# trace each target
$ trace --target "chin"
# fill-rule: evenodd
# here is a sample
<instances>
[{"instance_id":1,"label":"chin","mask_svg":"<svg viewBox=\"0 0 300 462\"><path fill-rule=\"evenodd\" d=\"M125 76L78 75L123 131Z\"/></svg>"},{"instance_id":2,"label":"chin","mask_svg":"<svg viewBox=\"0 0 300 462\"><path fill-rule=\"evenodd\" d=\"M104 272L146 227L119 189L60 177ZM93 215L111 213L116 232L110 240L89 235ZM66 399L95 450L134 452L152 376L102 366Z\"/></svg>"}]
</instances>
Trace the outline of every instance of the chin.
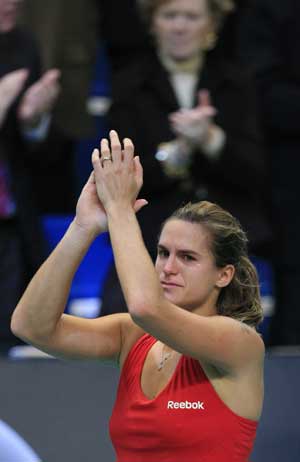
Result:
<instances>
[{"instance_id":1,"label":"chin","mask_svg":"<svg viewBox=\"0 0 300 462\"><path fill-rule=\"evenodd\" d=\"M175 53L177 54L173 54L171 57L174 61L181 62L187 61L193 56L189 54L188 55L184 53Z\"/></svg>"},{"instance_id":2,"label":"chin","mask_svg":"<svg viewBox=\"0 0 300 462\"><path fill-rule=\"evenodd\" d=\"M193 58L199 54L199 50L183 49L181 49L181 50L177 48L178 49L173 50L172 49L173 53L170 53L170 58L171 58L176 61L185 61L189 60Z\"/></svg>"},{"instance_id":3,"label":"chin","mask_svg":"<svg viewBox=\"0 0 300 462\"><path fill-rule=\"evenodd\" d=\"M189 310L190 312L191 308L189 306L189 304L181 297L175 295L167 292L165 292L165 297L168 301L177 306L183 309Z\"/></svg>"},{"instance_id":4,"label":"chin","mask_svg":"<svg viewBox=\"0 0 300 462\"><path fill-rule=\"evenodd\" d=\"M166 299L172 303L178 306L179 306L181 299L180 301L180 297L176 296L175 294L168 291L169 290L164 290L164 294Z\"/></svg>"}]
</instances>

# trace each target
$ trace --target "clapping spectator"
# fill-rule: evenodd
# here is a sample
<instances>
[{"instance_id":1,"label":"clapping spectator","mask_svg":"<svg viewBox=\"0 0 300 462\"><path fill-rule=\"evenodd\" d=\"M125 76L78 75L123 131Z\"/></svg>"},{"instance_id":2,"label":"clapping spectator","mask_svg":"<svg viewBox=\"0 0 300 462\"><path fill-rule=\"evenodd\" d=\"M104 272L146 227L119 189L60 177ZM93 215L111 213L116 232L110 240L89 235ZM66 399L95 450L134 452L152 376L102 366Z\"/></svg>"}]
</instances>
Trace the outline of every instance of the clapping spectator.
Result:
<instances>
[{"instance_id":1,"label":"clapping spectator","mask_svg":"<svg viewBox=\"0 0 300 462\"><path fill-rule=\"evenodd\" d=\"M16 26L18 10L20 2L13 0L0 0L0 55L1 59L0 70L0 297L0 342L11 344L15 342L9 328L11 314L29 278L41 262L44 256L43 238L40 231L31 190L30 168L38 156L37 146L46 139L51 119L50 112L54 105L59 92L59 71L53 68L41 76L39 65L39 54L31 35L26 31Z\"/></svg>"}]
</instances>

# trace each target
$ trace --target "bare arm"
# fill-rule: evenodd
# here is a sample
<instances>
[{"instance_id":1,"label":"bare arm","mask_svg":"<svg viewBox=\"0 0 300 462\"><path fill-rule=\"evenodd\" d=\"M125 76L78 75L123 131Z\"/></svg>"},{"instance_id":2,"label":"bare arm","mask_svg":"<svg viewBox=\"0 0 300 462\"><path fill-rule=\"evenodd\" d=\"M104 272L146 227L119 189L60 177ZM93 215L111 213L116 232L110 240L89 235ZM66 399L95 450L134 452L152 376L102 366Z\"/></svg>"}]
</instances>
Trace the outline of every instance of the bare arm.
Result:
<instances>
[{"instance_id":1,"label":"bare arm","mask_svg":"<svg viewBox=\"0 0 300 462\"><path fill-rule=\"evenodd\" d=\"M38 271L30 283L14 312L11 325L13 332L22 339L37 346L47 352L55 355L73 357L85 357L117 360L121 351L123 338L122 333L122 324L125 320L126 315L116 315L94 320L87 320L63 314L74 274L93 240L106 226L106 217L96 193L93 173L83 190L78 203L76 216L62 240Z\"/></svg>"},{"instance_id":2,"label":"bare arm","mask_svg":"<svg viewBox=\"0 0 300 462\"><path fill-rule=\"evenodd\" d=\"M80 263L93 239L93 235L86 232L73 222L60 243L35 275L17 306L12 318L12 331L24 340L34 344L52 353L77 355L82 353L84 355L97 353L93 351L94 338L88 336L89 326L94 332L93 323L81 319L77 319L67 315L63 315L73 277Z\"/></svg>"}]
</instances>

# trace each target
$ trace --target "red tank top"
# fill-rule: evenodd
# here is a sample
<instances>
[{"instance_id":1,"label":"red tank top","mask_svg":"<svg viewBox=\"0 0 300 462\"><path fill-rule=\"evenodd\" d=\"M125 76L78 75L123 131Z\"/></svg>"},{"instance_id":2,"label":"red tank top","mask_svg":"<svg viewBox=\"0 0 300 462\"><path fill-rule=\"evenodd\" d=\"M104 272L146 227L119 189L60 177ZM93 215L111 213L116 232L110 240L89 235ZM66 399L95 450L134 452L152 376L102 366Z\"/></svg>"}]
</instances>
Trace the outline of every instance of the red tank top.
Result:
<instances>
[{"instance_id":1,"label":"red tank top","mask_svg":"<svg viewBox=\"0 0 300 462\"><path fill-rule=\"evenodd\" d=\"M132 348L125 361L121 375L115 404L110 421L110 434L117 456L117 462L247 462L256 436L257 422L238 416L226 406L217 394L197 360L182 355L174 373L166 386L153 400L149 400L143 393L140 382L143 365L148 352L157 339L147 334L141 337Z\"/></svg>"}]
</instances>

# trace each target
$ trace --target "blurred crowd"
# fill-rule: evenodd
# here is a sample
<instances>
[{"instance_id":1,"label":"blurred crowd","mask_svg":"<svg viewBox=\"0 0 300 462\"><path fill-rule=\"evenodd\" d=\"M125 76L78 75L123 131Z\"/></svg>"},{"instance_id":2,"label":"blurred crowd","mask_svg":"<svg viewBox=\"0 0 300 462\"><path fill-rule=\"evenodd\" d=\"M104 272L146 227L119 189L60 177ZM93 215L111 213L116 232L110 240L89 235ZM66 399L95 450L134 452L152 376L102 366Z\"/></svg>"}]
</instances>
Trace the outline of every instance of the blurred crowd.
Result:
<instances>
[{"instance_id":1,"label":"blurred crowd","mask_svg":"<svg viewBox=\"0 0 300 462\"><path fill-rule=\"evenodd\" d=\"M45 213L62 214L74 213L79 180L76 174L75 158L78 142L89 137L106 136L110 128L116 129L122 137L131 137L141 158L145 176L143 195L150 203L138 216L148 249L154 259L160 223L183 202L208 199L229 210L238 218L248 234L250 252L256 258L266 259L273 269L275 308L266 340L269 346L300 345L300 317L297 289L300 284L299 254L300 215L297 208L300 195L298 168L300 152L300 69L298 55L300 44L300 4L294 0L117 0L0 0L0 345L17 344L9 329L10 316L25 286L48 253L39 218ZM104 50L110 73L111 104L105 116L105 130L100 134L87 105L99 47ZM126 309L114 265L108 271L104 287L101 316ZM84 155L89 159L90 150Z\"/></svg>"}]
</instances>

